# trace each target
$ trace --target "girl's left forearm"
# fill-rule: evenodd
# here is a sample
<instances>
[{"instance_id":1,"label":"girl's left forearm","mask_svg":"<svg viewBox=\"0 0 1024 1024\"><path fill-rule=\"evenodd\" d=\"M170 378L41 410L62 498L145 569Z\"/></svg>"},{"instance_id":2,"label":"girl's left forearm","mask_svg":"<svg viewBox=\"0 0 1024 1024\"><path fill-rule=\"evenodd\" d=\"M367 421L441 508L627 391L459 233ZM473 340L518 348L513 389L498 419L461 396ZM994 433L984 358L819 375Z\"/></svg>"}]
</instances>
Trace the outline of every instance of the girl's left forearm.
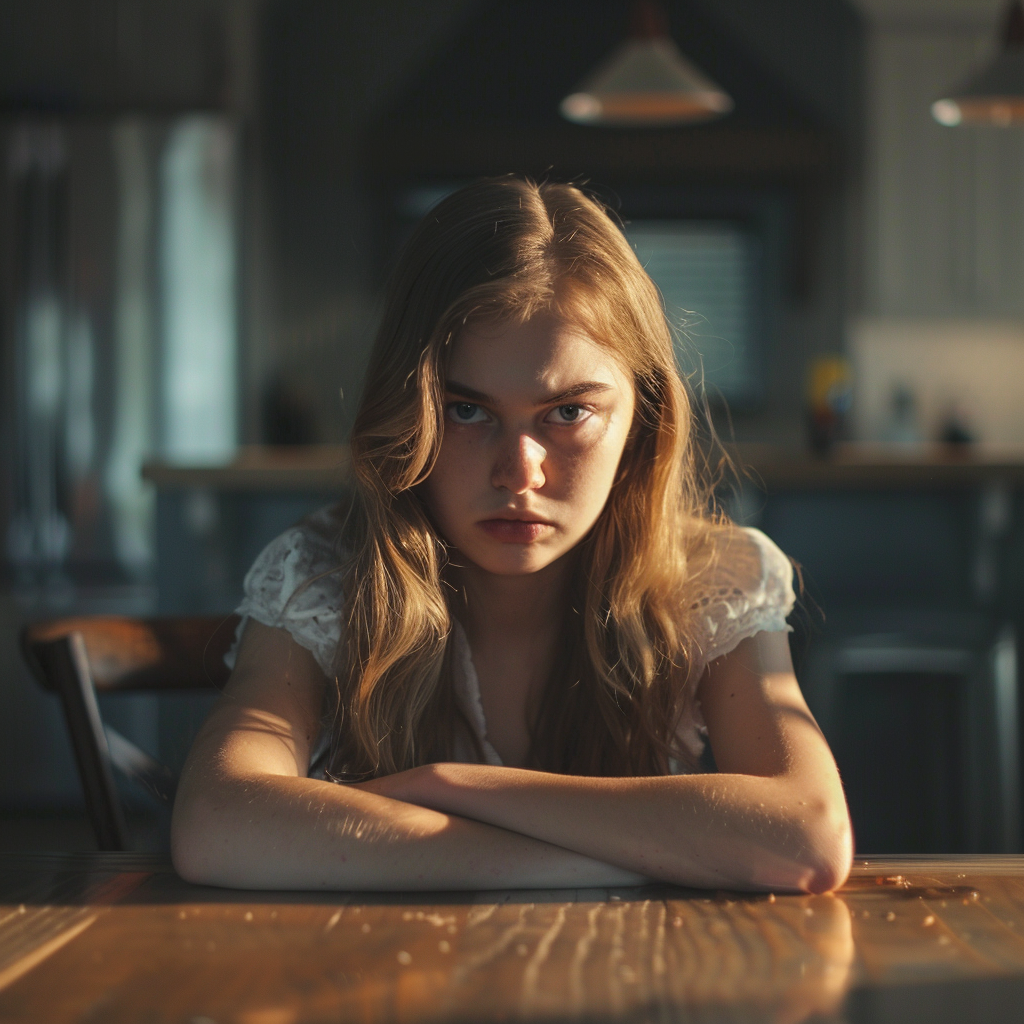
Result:
<instances>
[{"instance_id":1,"label":"girl's left forearm","mask_svg":"<svg viewBox=\"0 0 1024 1024\"><path fill-rule=\"evenodd\" d=\"M810 780L785 776L718 774L634 778L580 777L485 765L436 764L380 780L392 797L513 830L657 880L700 887L827 891L843 883L849 868L852 844L848 817L841 791L834 794Z\"/></svg>"}]
</instances>

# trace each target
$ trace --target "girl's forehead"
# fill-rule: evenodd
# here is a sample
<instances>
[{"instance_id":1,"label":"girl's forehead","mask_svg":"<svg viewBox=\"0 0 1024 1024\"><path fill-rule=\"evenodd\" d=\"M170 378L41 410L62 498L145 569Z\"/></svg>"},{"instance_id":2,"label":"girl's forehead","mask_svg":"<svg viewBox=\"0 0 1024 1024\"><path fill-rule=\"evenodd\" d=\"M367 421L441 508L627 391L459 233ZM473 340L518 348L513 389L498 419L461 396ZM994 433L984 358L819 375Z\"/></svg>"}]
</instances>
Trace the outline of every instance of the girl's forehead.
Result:
<instances>
[{"instance_id":1,"label":"girl's forehead","mask_svg":"<svg viewBox=\"0 0 1024 1024\"><path fill-rule=\"evenodd\" d=\"M616 353L601 343L578 324L544 310L526 321L490 321L467 325L454 339L448 366L448 378L468 384L467 374L479 378L496 378L510 381L537 382L553 377L559 378L584 373L590 378L603 380L611 385L629 380Z\"/></svg>"}]
</instances>

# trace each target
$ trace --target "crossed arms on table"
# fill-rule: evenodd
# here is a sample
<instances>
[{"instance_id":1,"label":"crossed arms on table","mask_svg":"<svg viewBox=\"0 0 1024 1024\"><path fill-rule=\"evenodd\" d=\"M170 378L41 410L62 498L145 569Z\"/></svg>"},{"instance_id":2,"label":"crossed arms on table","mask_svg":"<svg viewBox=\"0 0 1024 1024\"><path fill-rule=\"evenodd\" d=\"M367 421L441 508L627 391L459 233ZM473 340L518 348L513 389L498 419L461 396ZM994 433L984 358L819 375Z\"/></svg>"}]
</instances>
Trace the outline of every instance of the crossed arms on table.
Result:
<instances>
[{"instance_id":1,"label":"crossed arms on table","mask_svg":"<svg viewBox=\"0 0 1024 1024\"><path fill-rule=\"evenodd\" d=\"M849 817L834 760L803 699L793 673L785 633L759 633L710 666L699 693L719 771L715 774L628 778L580 777L489 765L434 764L356 785L339 785L305 777L326 682L312 655L283 631L252 622L246 628L232 680L196 740L180 782L172 826L172 853L177 870L188 881L244 888L416 890L617 886L656 880L699 887L826 891L843 884L853 856Z\"/></svg>"}]
</instances>

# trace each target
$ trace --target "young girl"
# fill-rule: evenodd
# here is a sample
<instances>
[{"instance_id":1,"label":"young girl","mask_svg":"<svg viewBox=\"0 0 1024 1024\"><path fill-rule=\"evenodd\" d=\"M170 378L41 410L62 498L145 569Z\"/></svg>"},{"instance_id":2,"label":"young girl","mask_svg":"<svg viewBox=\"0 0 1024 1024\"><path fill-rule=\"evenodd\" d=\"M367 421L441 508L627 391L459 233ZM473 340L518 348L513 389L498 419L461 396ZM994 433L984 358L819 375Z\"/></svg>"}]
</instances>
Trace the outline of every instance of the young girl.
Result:
<instances>
[{"instance_id":1,"label":"young girl","mask_svg":"<svg viewBox=\"0 0 1024 1024\"><path fill-rule=\"evenodd\" d=\"M188 881L253 888L424 889L609 886L656 880L695 886L823 892L841 885L851 865L851 830L836 766L792 674L785 620L794 602L790 562L763 534L713 518L695 466L690 407L657 291L607 212L575 187L505 178L468 186L437 205L409 241L391 284L351 442L355 492L341 507L317 513L270 544L247 575L236 664L226 692L196 740L177 792L172 837L174 864Z\"/></svg>"}]
</instances>

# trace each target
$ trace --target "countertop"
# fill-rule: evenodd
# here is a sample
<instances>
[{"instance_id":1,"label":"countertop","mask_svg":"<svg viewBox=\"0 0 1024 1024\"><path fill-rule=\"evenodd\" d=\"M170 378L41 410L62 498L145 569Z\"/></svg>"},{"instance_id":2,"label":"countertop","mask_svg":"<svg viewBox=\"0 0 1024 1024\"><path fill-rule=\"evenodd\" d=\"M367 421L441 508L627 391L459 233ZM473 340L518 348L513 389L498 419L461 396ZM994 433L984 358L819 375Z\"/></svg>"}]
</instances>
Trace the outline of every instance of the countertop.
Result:
<instances>
[{"instance_id":1,"label":"countertop","mask_svg":"<svg viewBox=\"0 0 1024 1024\"><path fill-rule=\"evenodd\" d=\"M994 482L1012 487L1024 487L1024 447L969 446L964 448L934 445L911 447L842 443L827 457L819 457L799 448L776 445L745 443L726 446L743 481L765 491L800 489L936 489L975 487ZM178 465L154 460L145 466L142 475L163 490L211 489L216 491L329 492L344 486L349 474L349 451L344 444L291 447L245 446L230 463L218 465Z\"/></svg>"}]
</instances>

